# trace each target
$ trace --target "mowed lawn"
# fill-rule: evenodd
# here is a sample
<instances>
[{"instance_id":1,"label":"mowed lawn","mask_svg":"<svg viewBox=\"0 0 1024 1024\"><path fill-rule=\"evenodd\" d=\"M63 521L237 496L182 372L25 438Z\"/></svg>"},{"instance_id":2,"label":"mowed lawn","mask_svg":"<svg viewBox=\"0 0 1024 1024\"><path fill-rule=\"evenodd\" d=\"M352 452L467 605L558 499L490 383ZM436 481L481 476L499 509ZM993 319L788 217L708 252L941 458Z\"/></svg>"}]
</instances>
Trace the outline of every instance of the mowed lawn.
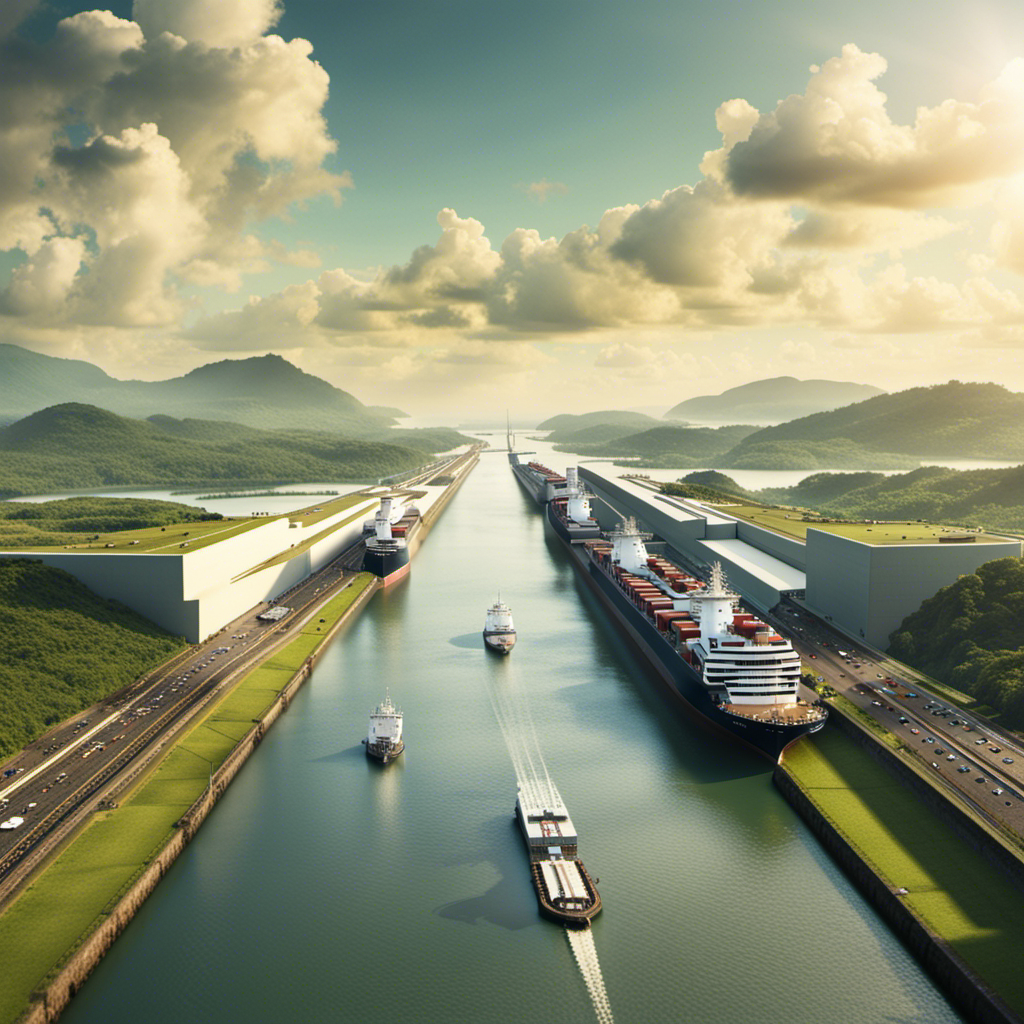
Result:
<instances>
[{"instance_id":1,"label":"mowed lawn","mask_svg":"<svg viewBox=\"0 0 1024 1024\"><path fill-rule=\"evenodd\" d=\"M811 742L803 741L786 753L785 766L829 820L891 886L910 890L903 898L934 933L943 937L973 970L1019 1013L1024 1011L1024 894L965 840L959 838L905 786L840 731L830 728Z\"/></svg>"},{"instance_id":2,"label":"mowed lawn","mask_svg":"<svg viewBox=\"0 0 1024 1024\"><path fill-rule=\"evenodd\" d=\"M350 586L327 604L287 647L250 674L198 724L189 730L140 787L116 810L95 815L92 822L0 918L0 949L4 950L0 987L0 1024L14 1022L25 1009L33 992L51 980L47 976L102 919L174 832L174 824L207 787L211 761L214 771L306 659L323 640L325 633L373 580L370 574L360 574Z\"/></svg>"}]
</instances>

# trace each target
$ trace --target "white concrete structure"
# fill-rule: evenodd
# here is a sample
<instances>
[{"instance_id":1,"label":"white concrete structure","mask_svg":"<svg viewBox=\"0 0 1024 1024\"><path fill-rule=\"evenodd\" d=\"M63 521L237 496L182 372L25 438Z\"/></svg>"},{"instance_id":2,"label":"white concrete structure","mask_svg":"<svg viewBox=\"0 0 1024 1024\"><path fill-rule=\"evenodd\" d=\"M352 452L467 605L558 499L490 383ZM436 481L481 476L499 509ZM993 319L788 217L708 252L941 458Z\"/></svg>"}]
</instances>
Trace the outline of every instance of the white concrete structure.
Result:
<instances>
[{"instance_id":1,"label":"white concrete structure","mask_svg":"<svg viewBox=\"0 0 1024 1024\"><path fill-rule=\"evenodd\" d=\"M0 552L0 557L30 559L67 571L101 597L116 599L171 632L183 636L190 642L200 641L257 604L282 594L360 539L363 517L379 505L379 497L369 497L328 517L307 523L300 519L276 518L238 535L201 548L164 553L131 553L78 551ZM299 547L314 537L319 537L299 554L270 565L264 564L295 547Z\"/></svg>"}]
</instances>

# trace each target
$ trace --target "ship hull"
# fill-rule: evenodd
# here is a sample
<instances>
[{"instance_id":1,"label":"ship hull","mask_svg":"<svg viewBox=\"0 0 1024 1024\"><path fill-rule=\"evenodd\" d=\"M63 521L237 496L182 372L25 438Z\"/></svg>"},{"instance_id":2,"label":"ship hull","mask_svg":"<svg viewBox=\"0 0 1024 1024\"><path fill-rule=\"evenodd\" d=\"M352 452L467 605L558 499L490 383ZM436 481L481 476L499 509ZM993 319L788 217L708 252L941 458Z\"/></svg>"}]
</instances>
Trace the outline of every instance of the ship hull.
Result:
<instances>
[{"instance_id":1,"label":"ship hull","mask_svg":"<svg viewBox=\"0 0 1024 1024\"><path fill-rule=\"evenodd\" d=\"M385 765L396 759L404 750L404 741L399 740L397 744L387 743L370 743L364 740L367 757L377 761Z\"/></svg>"},{"instance_id":2,"label":"ship hull","mask_svg":"<svg viewBox=\"0 0 1024 1024\"><path fill-rule=\"evenodd\" d=\"M557 502L551 502L546 505L545 514L548 525L559 537L562 541L568 544L581 544L587 540L598 539L601 535L600 527L596 522L592 525L585 525L567 521L561 514Z\"/></svg>"},{"instance_id":3,"label":"ship hull","mask_svg":"<svg viewBox=\"0 0 1024 1024\"><path fill-rule=\"evenodd\" d=\"M538 504L542 506L546 503L545 492L545 484L526 467L520 464L514 453L509 456L510 466L517 480L529 496Z\"/></svg>"},{"instance_id":4,"label":"ship hull","mask_svg":"<svg viewBox=\"0 0 1024 1024\"><path fill-rule=\"evenodd\" d=\"M485 644L488 649L498 654L505 655L509 654L516 642L516 635L505 633L490 633L485 630L482 635Z\"/></svg>"},{"instance_id":5,"label":"ship hull","mask_svg":"<svg viewBox=\"0 0 1024 1024\"><path fill-rule=\"evenodd\" d=\"M751 720L722 710L712 699L696 670L690 666L639 609L632 604L582 549L565 544L577 569L613 615L620 628L643 654L672 694L681 700L719 733L755 751L775 764L788 746L803 736L819 731L824 726L824 719L803 725L783 726ZM565 543L560 534L553 530L553 534Z\"/></svg>"},{"instance_id":6,"label":"ship hull","mask_svg":"<svg viewBox=\"0 0 1024 1024\"><path fill-rule=\"evenodd\" d=\"M407 575L410 569L410 557L408 547L404 545L400 548L381 552L368 546L364 555L362 566L362 570L371 573L380 578L384 586L392 585Z\"/></svg>"}]
</instances>

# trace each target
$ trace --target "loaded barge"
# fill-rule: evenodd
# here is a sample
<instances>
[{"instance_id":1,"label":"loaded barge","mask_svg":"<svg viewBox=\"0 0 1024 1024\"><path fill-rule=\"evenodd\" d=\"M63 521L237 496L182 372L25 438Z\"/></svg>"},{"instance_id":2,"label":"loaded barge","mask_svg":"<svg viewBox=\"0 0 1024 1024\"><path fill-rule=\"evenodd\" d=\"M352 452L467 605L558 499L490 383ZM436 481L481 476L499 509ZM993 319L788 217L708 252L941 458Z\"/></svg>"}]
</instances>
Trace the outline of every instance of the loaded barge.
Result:
<instances>
[{"instance_id":1,"label":"loaded barge","mask_svg":"<svg viewBox=\"0 0 1024 1024\"><path fill-rule=\"evenodd\" d=\"M525 840L530 862L531 876L541 915L560 924L575 928L586 928L603 907L595 883L577 856L578 836L564 804L552 784L547 801L527 798L520 787L516 802L515 815Z\"/></svg>"},{"instance_id":2,"label":"loaded barge","mask_svg":"<svg viewBox=\"0 0 1024 1024\"><path fill-rule=\"evenodd\" d=\"M799 696L801 660L787 639L740 607L738 595L729 589L719 563L712 565L710 584L697 580L666 559L649 555L644 542L652 536L641 533L632 517L625 520L619 530L593 536L596 525L577 482L544 510L548 527L565 545L577 567L628 636L642 652L671 691L718 730L777 763L784 749L801 737L822 729L828 712L819 702L810 702Z\"/></svg>"}]
</instances>

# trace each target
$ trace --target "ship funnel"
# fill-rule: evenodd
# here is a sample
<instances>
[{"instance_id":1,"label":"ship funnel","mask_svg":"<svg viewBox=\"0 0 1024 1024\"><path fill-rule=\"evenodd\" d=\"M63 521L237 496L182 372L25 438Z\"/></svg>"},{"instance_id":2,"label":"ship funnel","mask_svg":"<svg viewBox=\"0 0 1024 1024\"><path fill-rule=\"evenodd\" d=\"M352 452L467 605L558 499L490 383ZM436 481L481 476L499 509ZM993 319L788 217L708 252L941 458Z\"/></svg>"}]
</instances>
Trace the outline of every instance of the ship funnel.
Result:
<instances>
[{"instance_id":1,"label":"ship funnel","mask_svg":"<svg viewBox=\"0 0 1024 1024\"><path fill-rule=\"evenodd\" d=\"M375 533L378 540L391 540L393 536L391 528L391 516L392 500L391 496L381 499L381 506L375 518Z\"/></svg>"}]
</instances>

